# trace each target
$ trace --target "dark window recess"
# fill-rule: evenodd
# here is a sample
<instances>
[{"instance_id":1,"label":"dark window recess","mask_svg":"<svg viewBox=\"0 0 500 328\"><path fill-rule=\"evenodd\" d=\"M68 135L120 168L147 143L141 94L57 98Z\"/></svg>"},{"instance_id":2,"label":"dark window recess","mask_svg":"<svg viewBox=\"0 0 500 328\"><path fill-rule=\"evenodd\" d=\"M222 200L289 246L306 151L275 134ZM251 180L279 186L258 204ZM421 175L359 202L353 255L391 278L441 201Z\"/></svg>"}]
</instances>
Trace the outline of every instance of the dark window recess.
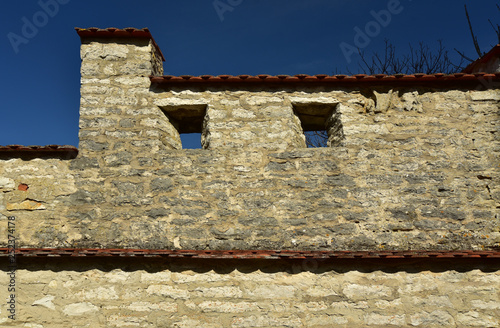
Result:
<instances>
[{"instance_id":1,"label":"dark window recess","mask_svg":"<svg viewBox=\"0 0 500 328\"><path fill-rule=\"evenodd\" d=\"M294 110L299 119L306 138L306 143L307 147L334 147L340 145L340 144L344 138L343 129L337 103L328 104L322 103L312 103L299 103L293 104Z\"/></svg>"},{"instance_id":2,"label":"dark window recess","mask_svg":"<svg viewBox=\"0 0 500 328\"><path fill-rule=\"evenodd\" d=\"M206 105L185 105L181 106L165 106L161 108L169 120L179 133L183 149L197 149L202 148L201 141L201 137L206 110Z\"/></svg>"}]
</instances>

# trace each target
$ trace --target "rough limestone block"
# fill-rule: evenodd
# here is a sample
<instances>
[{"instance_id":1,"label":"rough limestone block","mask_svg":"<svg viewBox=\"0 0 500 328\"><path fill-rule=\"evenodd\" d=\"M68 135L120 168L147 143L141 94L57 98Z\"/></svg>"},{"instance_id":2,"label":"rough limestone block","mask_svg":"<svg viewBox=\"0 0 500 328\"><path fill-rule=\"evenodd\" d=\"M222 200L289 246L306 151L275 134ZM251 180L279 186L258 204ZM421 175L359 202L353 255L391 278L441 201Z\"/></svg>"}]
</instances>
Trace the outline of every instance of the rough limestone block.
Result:
<instances>
[{"instance_id":1,"label":"rough limestone block","mask_svg":"<svg viewBox=\"0 0 500 328\"><path fill-rule=\"evenodd\" d=\"M500 90L496 89L496 90L476 91L471 91L471 99L474 101L500 101Z\"/></svg>"},{"instance_id":2,"label":"rough limestone block","mask_svg":"<svg viewBox=\"0 0 500 328\"><path fill-rule=\"evenodd\" d=\"M46 208L42 203L34 200L28 199L25 200L19 203L7 203L6 209L9 211L26 210L30 211L39 210L45 210Z\"/></svg>"},{"instance_id":3,"label":"rough limestone block","mask_svg":"<svg viewBox=\"0 0 500 328\"><path fill-rule=\"evenodd\" d=\"M373 91L374 94L376 98L376 102L375 113L384 113L388 111L391 107L398 96L398 92L391 89L386 93L378 93L377 91Z\"/></svg>"},{"instance_id":4,"label":"rough limestone block","mask_svg":"<svg viewBox=\"0 0 500 328\"><path fill-rule=\"evenodd\" d=\"M248 96L242 99L242 101L248 105L253 106L259 106L268 104L273 103L281 103L283 102L283 98L271 95L267 96L248 95Z\"/></svg>"},{"instance_id":5,"label":"rough limestone block","mask_svg":"<svg viewBox=\"0 0 500 328\"><path fill-rule=\"evenodd\" d=\"M52 295L47 295L41 299L37 300L32 303L32 306L42 306L49 309L54 310L56 309L55 306L52 301L56 298Z\"/></svg>"},{"instance_id":6,"label":"rough limestone block","mask_svg":"<svg viewBox=\"0 0 500 328\"><path fill-rule=\"evenodd\" d=\"M414 91L415 92L408 92L403 94L402 97L404 109L407 111L416 111L420 113L423 112L423 106L419 98L418 92Z\"/></svg>"},{"instance_id":7,"label":"rough limestone block","mask_svg":"<svg viewBox=\"0 0 500 328\"><path fill-rule=\"evenodd\" d=\"M79 316L83 315L88 314L91 312L97 312L99 309L94 305L89 302L83 302L79 303L76 303L65 306L63 310L63 313L69 316Z\"/></svg>"},{"instance_id":8,"label":"rough limestone block","mask_svg":"<svg viewBox=\"0 0 500 328\"><path fill-rule=\"evenodd\" d=\"M126 45L112 44L104 44L93 42L90 44L85 44L81 46L81 52L80 52L82 60L102 60L100 59L109 60L117 60L126 58L129 51L128 47Z\"/></svg>"},{"instance_id":9,"label":"rough limestone block","mask_svg":"<svg viewBox=\"0 0 500 328\"><path fill-rule=\"evenodd\" d=\"M15 181L12 179L4 177L0 177L0 191L7 191L14 190L15 188Z\"/></svg>"},{"instance_id":10,"label":"rough limestone block","mask_svg":"<svg viewBox=\"0 0 500 328\"><path fill-rule=\"evenodd\" d=\"M148 77L144 77L136 76L138 77L130 76L121 76L116 78L115 77L115 82L127 86L134 86L149 87L151 83L149 78Z\"/></svg>"},{"instance_id":11,"label":"rough limestone block","mask_svg":"<svg viewBox=\"0 0 500 328\"><path fill-rule=\"evenodd\" d=\"M174 97L170 97L166 98L155 99L154 104L161 107L164 106L170 106L174 107L178 106L195 105L201 105L199 106L207 105L209 101L208 99L201 98L189 99Z\"/></svg>"},{"instance_id":12,"label":"rough limestone block","mask_svg":"<svg viewBox=\"0 0 500 328\"><path fill-rule=\"evenodd\" d=\"M313 103L318 104L338 104L339 100L335 98L331 97L322 96L314 97L308 96L310 97L300 96L290 96L289 99L292 104L309 104Z\"/></svg>"},{"instance_id":13,"label":"rough limestone block","mask_svg":"<svg viewBox=\"0 0 500 328\"><path fill-rule=\"evenodd\" d=\"M479 327L498 327L500 322L496 317L490 316L474 311L470 311L465 313L459 313L456 320L459 324L470 327L472 326Z\"/></svg>"},{"instance_id":14,"label":"rough limestone block","mask_svg":"<svg viewBox=\"0 0 500 328\"><path fill-rule=\"evenodd\" d=\"M80 71L82 76L96 76L100 75L100 72L99 63L95 62L88 62L84 61L82 63Z\"/></svg>"},{"instance_id":15,"label":"rough limestone block","mask_svg":"<svg viewBox=\"0 0 500 328\"><path fill-rule=\"evenodd\" d=\"M376 313L372 313L364 315L365 323L368 325L373 325L386 326L390 325L397 326L404 326L406 323L406 317L403 313L403 315L384 315Z\"/></svg>"}]
</instances>

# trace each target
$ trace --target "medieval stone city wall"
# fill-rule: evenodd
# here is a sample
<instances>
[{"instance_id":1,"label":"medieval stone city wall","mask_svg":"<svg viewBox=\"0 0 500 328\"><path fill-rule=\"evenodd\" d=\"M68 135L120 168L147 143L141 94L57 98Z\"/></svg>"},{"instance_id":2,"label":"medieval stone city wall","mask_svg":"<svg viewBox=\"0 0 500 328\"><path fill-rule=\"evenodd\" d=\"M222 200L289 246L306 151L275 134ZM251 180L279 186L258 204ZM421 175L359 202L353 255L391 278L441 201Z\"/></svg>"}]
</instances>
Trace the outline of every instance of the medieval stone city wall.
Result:
<instances>
[{"instance_id":1,"label":"medieval stone city wall","mask_svg":"<svg viewBox=\"0 0 500 328\"><path fill-rule=\"evenodd\" d=\"M359 88L338 90L326 87L282 87L269 91L262 87L165 88L151 83L148 76L154 71L151 61L154 48L150 43L128 44L85 42L82 46L82 88L79 156L75 159L4 159L0 168L3 215L18 215L21 247L87 247L215 249L319 249L342 250L398 249L483 249L498 245L500 238L497 208L499 199L497 130L499 96L497 90L452 90L386 87L373 90ZM297 108L304 112L308 107L332 110L335 130L330 137L338 139L332 147L317 149L306 148ZM184 108L204 113L202 142L205 149L182 150L177 125L167 115ZM19 184L28 184L28 191L18 190Z\"/></svg>"},{"instance_id":2,"label":"medieval stone city wall","mask_svg":"<svg viewBox=\"0 0 500 328\"><path fill-rule=\"evenodd\" d=\"M79 155L75 158L0 158L0 244L7 247L7 216L16 216L17 248L121 248L226 250L233 249L352 250L492 250L500 244L498 115L500 94L496 89L385 85L376 87L312 85L172 85L151 82L149 76L163 74L158 50L151 41L126 39L82 39L82 64ZM145 269L132 265L96 268L86 264L80 269L75 265L30 264L19 269L21 317L26 327L114 327L328 327L403 326L496 327L500 316L498 289L500 285L499 267L450 268L413 270L411 266L393 270L385 268L358 270L358 264L341 267L315 262L313 269L300 267L266 268L265 263L229 265L223 261L210 263L153 264ZM306 148L302 126L314 123L309 116L319 113L329 136L329 148ZM180 133L195 131L194 121L200 126L202 149L182 149ZM8 275L0 273L0 281L6 281Z\"/></svg>"}]
</instances>

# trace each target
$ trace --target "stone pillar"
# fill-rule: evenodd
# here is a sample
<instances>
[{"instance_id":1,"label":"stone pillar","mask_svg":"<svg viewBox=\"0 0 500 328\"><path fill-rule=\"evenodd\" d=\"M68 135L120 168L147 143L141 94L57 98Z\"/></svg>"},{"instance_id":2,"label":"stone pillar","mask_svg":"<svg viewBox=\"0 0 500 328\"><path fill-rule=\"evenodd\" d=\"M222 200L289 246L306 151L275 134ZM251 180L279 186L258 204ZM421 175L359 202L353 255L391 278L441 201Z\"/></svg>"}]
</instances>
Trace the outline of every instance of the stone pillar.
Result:
<instances>
[{"instance_id":1,"label":"stone pillar","mask_svg":"<svg viewBox=\"0 0 500 328\"><path fill-rule=\"evenodd\" d=\"M113 29L76 29L82 40L81 51L81 95L79 145L81 157L98 157L99 164L105 166L113 166L128 165L134 160L145 158L161 149L181 149L179 133L159 108L153 104L150 94L150 76L163 74L163 56L148 30L127 29L123 30Z\"/></svg>"},{"instance_id":2,"label":"stone pillar","mask_svg":"<svg viewBox=\"0 0 500 328\"><path fill-rule=\"evenodd\" d=\"M335 106L333 110L329 113L326 124L326 128L328 136L327 147L335 147L341 145L342 141L344 140L344 136L343 127L341 119L341 114L339 108L339 106Z\"/></svg>"}]
</instances>

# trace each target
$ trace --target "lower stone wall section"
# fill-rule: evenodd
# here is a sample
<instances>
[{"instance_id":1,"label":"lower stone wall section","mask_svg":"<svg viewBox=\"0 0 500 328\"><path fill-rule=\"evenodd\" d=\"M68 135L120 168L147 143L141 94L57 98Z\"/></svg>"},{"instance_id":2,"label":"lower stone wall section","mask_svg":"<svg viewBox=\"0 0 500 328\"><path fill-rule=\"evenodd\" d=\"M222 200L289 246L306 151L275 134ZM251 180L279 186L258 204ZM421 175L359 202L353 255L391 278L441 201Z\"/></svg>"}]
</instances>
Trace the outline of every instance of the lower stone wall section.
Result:
<instances>
[{"instance_id":1,"label":"lower stone wall section","mask_svg":"<svg viewBox=\"0 0 500 328\"><path fill-rule=\"evenodd\" d=\"M294 262L282 261L181 260L168 262L134 259L123 260L21 259L16 274L16 321L9 319L5 301L9 297L7 287L9 283L8 268L3 266L0 275L0 326L41 328L56 327L322 327L498 327L500 323L500 266L498 262L485 264L474 260L442 262L389 262L369 264L364 259L331 263L308 260Z\"/></svg>"}]
</instances>

